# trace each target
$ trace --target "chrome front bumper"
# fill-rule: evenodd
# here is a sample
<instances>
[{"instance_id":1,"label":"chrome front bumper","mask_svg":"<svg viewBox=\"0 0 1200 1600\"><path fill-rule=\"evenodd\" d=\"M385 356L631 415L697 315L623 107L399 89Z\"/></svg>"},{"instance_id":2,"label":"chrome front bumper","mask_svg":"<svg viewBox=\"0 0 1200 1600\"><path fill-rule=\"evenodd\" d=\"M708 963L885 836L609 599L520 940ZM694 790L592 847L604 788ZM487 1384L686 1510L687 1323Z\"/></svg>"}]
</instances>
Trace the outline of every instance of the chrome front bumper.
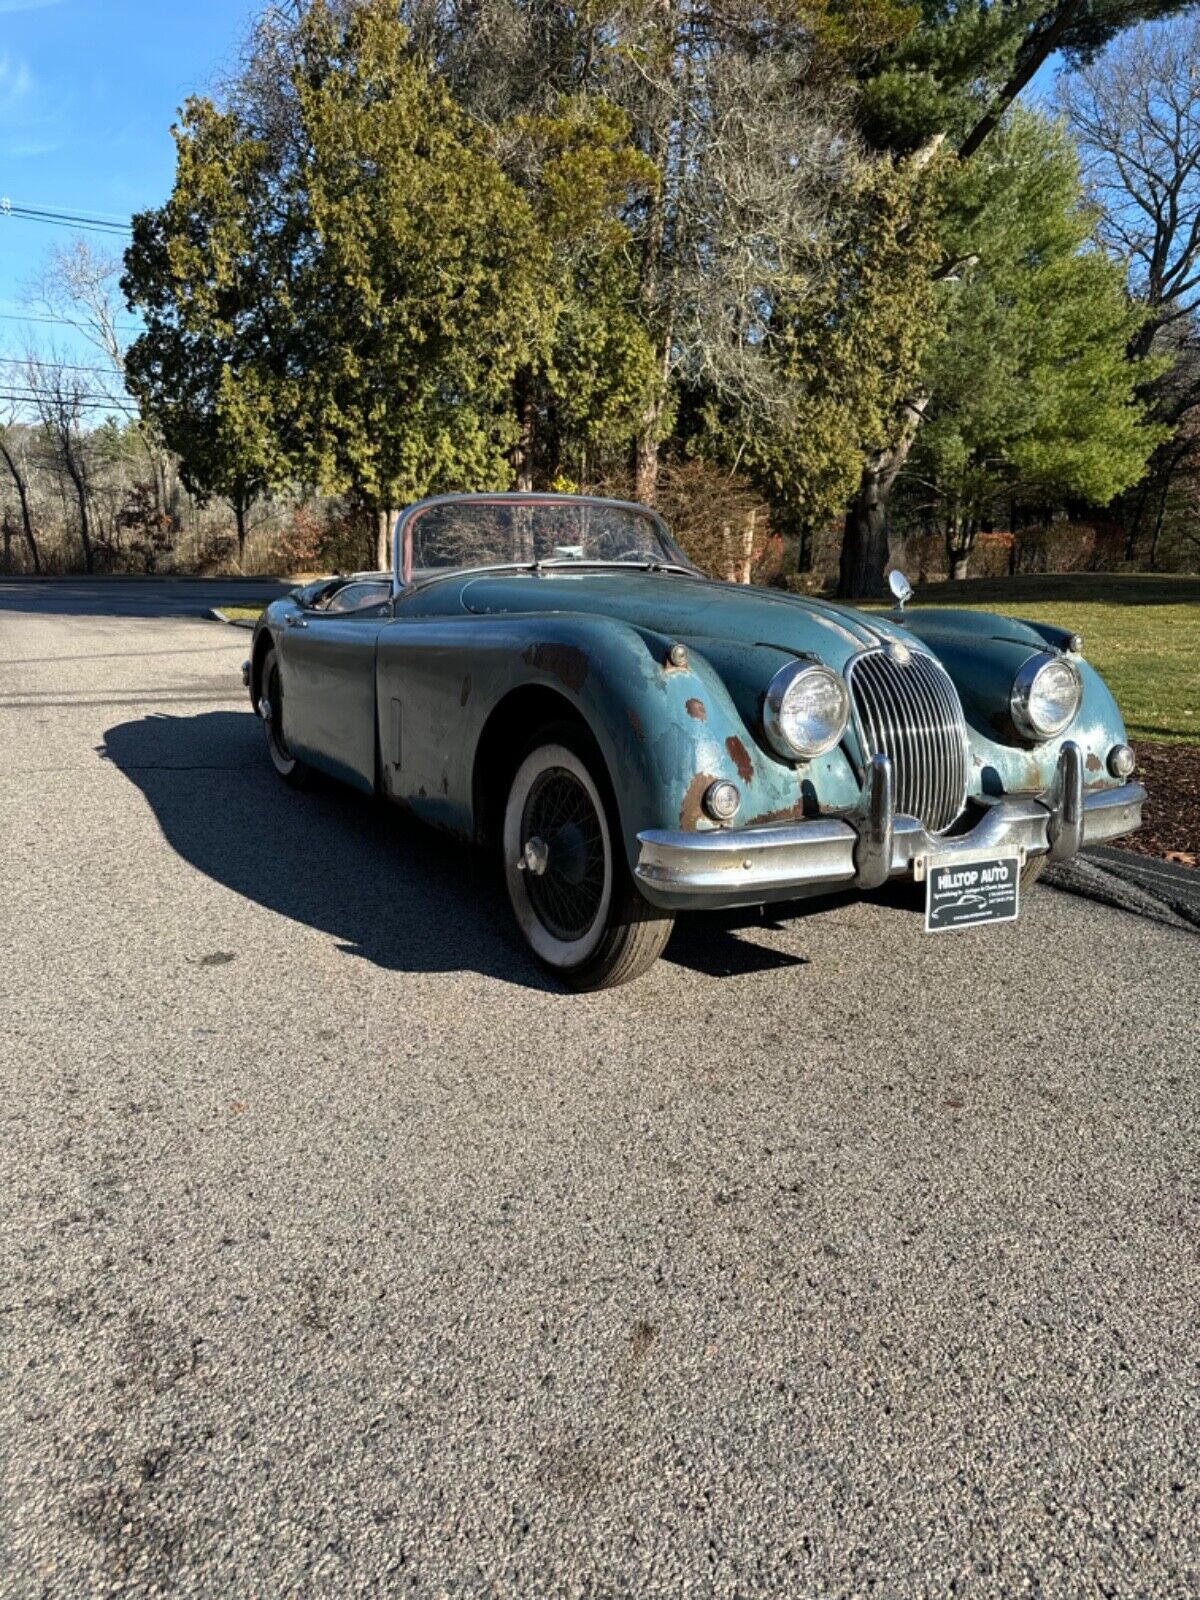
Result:
<instances>
[{"instance_id":1,"label":"chrome front bumper","mask_svg":"<svg viewBox=\"0 0 1200 1600\"><path fill-rule=\"evenodd\" d=\"M861 809L854 817L816 819L790 824L696 832L656 830L639 833L640 852L634 873L645 896L661 906L696 907L748 904L840 888L876 889L890 877L909 876L922 881L929 864L985 854L1027 857L1048 853L1053 860L1068 859L1084 845L1098 843L1137 829L1146 792L1138 783L1085 793L1080 747L1069 741L1062 748L1053 787L1041 796L1013 797L992 803L971 831L951 837L931 836L917 819L895 813L893 772L888 757L876 755L868 772Z\"/></svg>"}]
</instances>

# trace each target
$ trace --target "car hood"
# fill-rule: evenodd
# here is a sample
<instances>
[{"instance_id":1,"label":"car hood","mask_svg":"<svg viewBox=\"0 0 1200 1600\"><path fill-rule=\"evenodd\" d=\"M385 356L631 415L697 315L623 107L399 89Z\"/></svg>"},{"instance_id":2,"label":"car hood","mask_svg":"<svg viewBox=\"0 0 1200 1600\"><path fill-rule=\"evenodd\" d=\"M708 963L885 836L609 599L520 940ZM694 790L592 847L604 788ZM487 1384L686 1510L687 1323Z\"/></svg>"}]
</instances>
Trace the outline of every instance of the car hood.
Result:
<instances>
[{"instance_id":1,"label":"car hood","mask_svg":"<svg viewBox=\"0 0 1200 1600\"><path fill-rule=\"evenodd\" d=\"M558 572L544 574L484 575L467 580L459 594L463 607L476 615L538 611L599 614L705 648L705 642L767 647L798 655L811 655L840 670L849 657L890 637L914 640L889 619L802 596L688 576L656 573Z\"/></svg>"}]
</instances>

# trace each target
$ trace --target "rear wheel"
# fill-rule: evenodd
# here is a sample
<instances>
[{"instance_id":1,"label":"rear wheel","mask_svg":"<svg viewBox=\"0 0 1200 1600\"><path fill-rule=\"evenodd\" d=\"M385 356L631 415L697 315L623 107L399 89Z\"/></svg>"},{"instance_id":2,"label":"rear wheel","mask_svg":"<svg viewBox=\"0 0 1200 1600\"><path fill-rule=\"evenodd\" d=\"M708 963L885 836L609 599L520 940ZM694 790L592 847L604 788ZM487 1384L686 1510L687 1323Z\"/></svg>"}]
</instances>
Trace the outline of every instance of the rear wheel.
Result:
<instances>
[{"instance_id":1,"label":"rear wheel","mask_svg":"<svg viewBox=\"0 0 1200 1600\"><path fill-rule=\"evenodd\" d=\"M259 713L263 723L268 750L276 770L292 787L305 788L312 777L312 769L292 753L287 743L283 683L278 654L272 647L268 652L263 663L259 701Z\"/></svg>"},{"instance_id":2,"label":"rear wheel","mask_svg":"<svg viewBox=\"0 0 1200 1600\"><path fill-rule=\"evenodd\" d=\"M506 884L518 925L534 953L568 985L580 991L617 986L643 974L660 955L670 935L674 920L641 897L626 867L607 780L587 742L569 725L546 730L534 741L516 769L505 806L502 842Z\"/></svg>"}]
</instances>

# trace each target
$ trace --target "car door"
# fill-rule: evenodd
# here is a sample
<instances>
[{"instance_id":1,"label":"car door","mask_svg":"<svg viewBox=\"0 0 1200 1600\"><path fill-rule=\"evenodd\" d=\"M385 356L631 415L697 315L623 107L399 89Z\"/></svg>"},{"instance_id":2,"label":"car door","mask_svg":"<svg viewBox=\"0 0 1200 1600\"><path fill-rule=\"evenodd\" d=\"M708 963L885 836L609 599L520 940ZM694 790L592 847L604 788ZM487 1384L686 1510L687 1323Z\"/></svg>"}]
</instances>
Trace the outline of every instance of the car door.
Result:
<instances>
[{"instance_id":1,"label":"car door","mask_svg":"<svg viewBox=\"0 0 1200 1600\"><path fill-rule=\"evenodd\" d=\"M355 611L322 610L298 605L285 614L278 642L284 693L286 738L293 753L317 768L360 789L373 793L375 780L375 649L380 630L391 617L390 603Z\"/></svg>"}]
</instances>

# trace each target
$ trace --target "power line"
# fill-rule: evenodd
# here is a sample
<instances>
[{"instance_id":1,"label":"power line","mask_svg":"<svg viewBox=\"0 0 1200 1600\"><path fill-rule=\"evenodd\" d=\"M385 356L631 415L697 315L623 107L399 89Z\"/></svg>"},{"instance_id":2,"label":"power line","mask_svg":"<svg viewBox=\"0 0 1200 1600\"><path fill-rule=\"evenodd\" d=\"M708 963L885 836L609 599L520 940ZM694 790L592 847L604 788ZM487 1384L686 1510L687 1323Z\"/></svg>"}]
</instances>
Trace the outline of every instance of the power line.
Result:
<instances>
[{"instance_id":1,"label":"power line","mask_svg":"<svg viewBox=\"0 0 1200 1600\"><path fill-rule=\"evenodd\" d=\"M59 316L0 312L0 319L21 322L31 322L62 325L81 331L86 325L81 321ZM115 331L138 333L144 331L138 324L113 324Z\"/></svg>"},{"instance_id":2,"label":"power line","mask_svg":"<svg viewBox=\"0 0 1200 1600\"><path fill-rule=\"evenodd\" d=\"M84 215L102 221L126 224L128 216L127 212L118 213L86 212L81 208L34 205L31 204L31 209L48 212L53 214Z\"/></svg>"},{"instance_id":3,"label":"power line","mask_svg":"<svg viewBox=\"0 0 1200 1600\"><path fill-rule=\"evenodd\" d=\"M6 198L0 198L0 217L10 218L66 227L112 236L123 237L133 232L130 223L106 219L98 216L55 209L31 207L15 204Z\"/></svg>"},{"instance_id":4,"label":"power line","mask_svg":"<svg viewBox=\"0 0 1200 1600\"><path fill-rule=\"evenodd\" d=\"M43 361L22 357L0 357L0 366L4 364L53 370L87 373L112 377L116 375L112 367L81 365Z\"/></svg>"},{"instance_id":5,"label":"power line","mask_svg":"<svg viewBox=\"0 0 1200 1600\"><path fill-rule=\"evenodd\" d=\"M136 416L140 414L137 408L127 401L107 396L83 397L70 396L67 403L72 408L93 410L97 409L117 411L129 416ZM24 392L0 389L0 401L16 404L35 406L47 398L32 389Z\"/></svg>"}]
</instances>

